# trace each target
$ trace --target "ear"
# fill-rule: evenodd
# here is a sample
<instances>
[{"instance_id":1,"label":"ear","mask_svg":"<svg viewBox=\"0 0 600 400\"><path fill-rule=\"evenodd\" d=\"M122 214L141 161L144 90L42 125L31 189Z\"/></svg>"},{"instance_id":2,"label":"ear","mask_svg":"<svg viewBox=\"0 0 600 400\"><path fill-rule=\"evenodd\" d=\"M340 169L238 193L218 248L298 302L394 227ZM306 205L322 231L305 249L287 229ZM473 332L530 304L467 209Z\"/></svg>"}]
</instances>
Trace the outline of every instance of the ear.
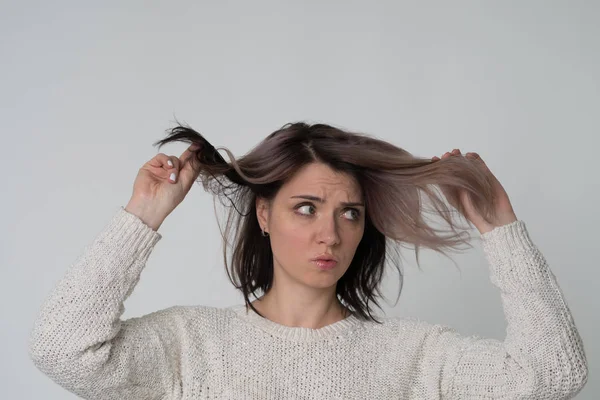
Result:
<instances>
[{"instance_id":1,"label":"ear","mask_svg":"<svg viewBox=\"0 0 600 400\"><path fill-rule=\"evenodd\" d=\"M256 208L257 218L260 226L268 233L269 207L269 202L265 199L257 196L256 201Z\"/></svg>"}]
</instances>

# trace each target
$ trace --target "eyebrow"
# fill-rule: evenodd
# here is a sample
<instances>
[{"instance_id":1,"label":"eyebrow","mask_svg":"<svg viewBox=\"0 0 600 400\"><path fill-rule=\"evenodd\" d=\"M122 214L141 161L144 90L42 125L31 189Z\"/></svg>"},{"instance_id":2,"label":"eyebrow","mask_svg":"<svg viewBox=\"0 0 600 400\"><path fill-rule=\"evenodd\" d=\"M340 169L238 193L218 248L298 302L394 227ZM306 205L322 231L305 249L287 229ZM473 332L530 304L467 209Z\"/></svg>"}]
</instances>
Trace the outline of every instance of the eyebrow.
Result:
<instances>
[{"instance_id":1,"label":"eyebrow","mask_svg":"<svg viewBox=\"0 0 600 400\"><path fill-rule=\"evenodd\" d=\"M309 200L312 200L321 203L325 203L325 200L319 197L310 195L298 195L296 196L292 196L289 198L301 198ZM364 207L364 203L360 202L342 202L341 204L344 206L360 206Z\"/></svg>"}]
</instances>

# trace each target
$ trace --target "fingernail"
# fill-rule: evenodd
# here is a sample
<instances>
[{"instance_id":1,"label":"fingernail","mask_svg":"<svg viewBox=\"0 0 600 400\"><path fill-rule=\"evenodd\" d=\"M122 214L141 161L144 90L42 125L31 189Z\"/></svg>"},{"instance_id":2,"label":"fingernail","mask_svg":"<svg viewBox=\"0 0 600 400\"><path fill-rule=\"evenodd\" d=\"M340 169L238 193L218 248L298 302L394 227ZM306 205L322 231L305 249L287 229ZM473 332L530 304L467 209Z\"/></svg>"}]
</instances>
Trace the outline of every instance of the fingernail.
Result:
<instances>
[{"instance_id":1,"label":"fingernail","mask_svg":"<svg viewBox=\"0 0 600 400\"><path fill-rule=\"evenodd\" d=\"M174 172L170 174L170 179L173 181L177 180L176 179L176 175Z\"/></svg>"},{"instance_id":2,"label":"fingernail","mask_svg":"<svg viewBox=\"0 0 600 400\"><path fill-rule=\"evenodd\" d=\"M167 162L170 167L173 167L173 164L171 160L167 160L169 161Z\"/></svg>"}]
</instances>

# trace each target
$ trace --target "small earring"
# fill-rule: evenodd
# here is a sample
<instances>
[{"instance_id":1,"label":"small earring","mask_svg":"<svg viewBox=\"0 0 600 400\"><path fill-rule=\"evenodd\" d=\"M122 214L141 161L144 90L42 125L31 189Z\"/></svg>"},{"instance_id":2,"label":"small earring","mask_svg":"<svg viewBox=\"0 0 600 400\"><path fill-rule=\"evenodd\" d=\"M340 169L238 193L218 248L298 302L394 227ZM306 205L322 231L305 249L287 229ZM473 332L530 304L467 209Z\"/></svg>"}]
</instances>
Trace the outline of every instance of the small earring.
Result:
<instances>
[{"instance_id":1,"label":"small earring","mask_svg":"<svg viewBox=\"0 0 600 400\"><path fill-rule=\"evenodd\" d=\"M264 231L264 228L261 228L262 233L261 233L263 237L268 237L269 235L269 233Z\"/></svg>"}]
</instances>

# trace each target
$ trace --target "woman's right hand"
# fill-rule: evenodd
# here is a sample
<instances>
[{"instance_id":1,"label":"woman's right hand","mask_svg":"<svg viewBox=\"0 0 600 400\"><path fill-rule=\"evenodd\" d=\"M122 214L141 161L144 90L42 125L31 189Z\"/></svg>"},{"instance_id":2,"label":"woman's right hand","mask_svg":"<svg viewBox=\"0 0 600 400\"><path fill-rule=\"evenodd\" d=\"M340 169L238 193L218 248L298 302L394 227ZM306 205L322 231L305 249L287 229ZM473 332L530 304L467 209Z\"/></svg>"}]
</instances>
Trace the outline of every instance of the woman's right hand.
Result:
<instances>
[{"instance_id":1,"label":"woman's right hand","mask_svg":"<svg viewBox=\"0 0 600 400\"><path fill-rule=\"evenodd\" d=\"M183 153L180 158L159 153L141 167L135 180L131 199L125 208L127 212L133 213L156 232L164 220L183 200L200 174L200 164L195 157L200 148L199 144L192 144Z\"/></svg>"}]
</instances>

